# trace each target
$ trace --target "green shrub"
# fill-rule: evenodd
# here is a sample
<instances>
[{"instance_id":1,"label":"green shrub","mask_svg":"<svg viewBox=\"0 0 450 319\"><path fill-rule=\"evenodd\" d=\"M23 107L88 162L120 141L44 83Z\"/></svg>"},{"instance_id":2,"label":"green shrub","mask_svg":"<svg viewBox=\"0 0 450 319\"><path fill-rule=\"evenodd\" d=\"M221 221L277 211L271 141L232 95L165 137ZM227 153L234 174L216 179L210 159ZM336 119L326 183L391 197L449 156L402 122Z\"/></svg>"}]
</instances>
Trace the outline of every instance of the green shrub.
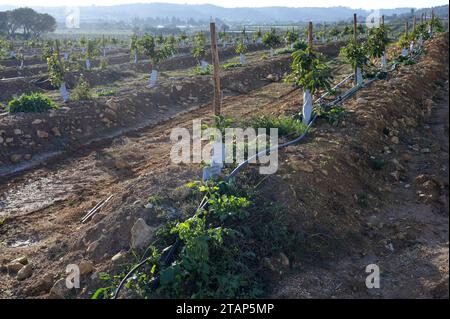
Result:
<instances>
[{"instance_id":1,"label":"green shrub","mask_svg":"<svg viewBox=\"0 0 450 319\"><path fill-rule=\"evenodd\" d=\"M74 100L91 100L93 97L89 83L88 83L83 75L81 75L76 86L73 91L73 96Z\"/></svg>"},{"instance_id":2,"label":"green shrub","mask_svg":"<svg viewBox=\"0 0 450 319\"><path fill-rule=\"evenodd\" d=\"M108 96L113 95L117 92L115 90L111 89L102 89L104 90L100 90L97 94L99 97L102 96Z\"/></svg>"},{"instance_id":3,"label":"green shrub","mask_svg":"<svg viewBox=\"0 0 450 319\"><path fill-rule=\"evenodd\" d=\"M28 95L22 94L19 98L15 98L9 102L5 110L10 113L27 112L41 112L49 110L58 108L54 101L44 95L40 93L33 93Z\"/></svg>"},{"instance_id":4,"label":"green shrub","mask_svg":"<svg viewBox=\"0 0 450 319\"><path fill-rule=\"evenodd\" d=\"M228 62L223 65L223 68L226 70L234 68L242 67L242 64L238 62Z\"/></svg>"},{"instance_id":5,"label":"green shrub","mask_svg":"<svg viewBox=\"0 0 450 319\"><path fill-rule=\"evenodd\" d=\"M255 128L256 129L261 128L265 128L267 131L271 128L278 128L278 132L279 136L284 136L294 134L299 136L305 132L306 126L300 120L293 117L285 116L278 117L272 116L262 116L260 117L255 117L245 121L244 125Z\"/></svg>"},{"instance_id":6,"label":"green shrub","mask_svg":"<svg viewBox=\"0 0 450 319\"><path fill-rule=\"evenodd\" d=\"M200 67L202 66L196 66L193 71L194 75L211 75L212 73L212 67L213 66L209 65L205 68Z\"/></svg>"}]
</instances>

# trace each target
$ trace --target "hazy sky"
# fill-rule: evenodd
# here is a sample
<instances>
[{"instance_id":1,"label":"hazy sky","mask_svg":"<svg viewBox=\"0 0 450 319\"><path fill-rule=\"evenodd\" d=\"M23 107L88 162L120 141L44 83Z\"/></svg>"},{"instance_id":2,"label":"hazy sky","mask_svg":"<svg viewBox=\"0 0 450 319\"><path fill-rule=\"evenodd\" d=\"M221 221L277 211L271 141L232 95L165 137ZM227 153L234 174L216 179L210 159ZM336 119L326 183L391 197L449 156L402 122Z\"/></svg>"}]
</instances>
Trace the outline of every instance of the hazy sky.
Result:
<instances>
[{"instance_id":1,"label":"hazy sky","mask_svg":"<svg viewBox=\"0 0 450 319\"><path fill-rule=\"evenodd\" d=\"M313 1L309 0L162 0L158 1L144 0L74 0L70 1L52 0L0 0L0 4L7 4L21 6L67 6L104 5L108 5L130 3L144 3L155 2L199 4L209 3L225 7L251 7L274 6L305 7L312 7L345 6L353 8L375 9L380 8L413 7L420 8L448 4L448 1L440 0L361 0L357 1L353 0L317 0Z\"/></svg>"}]
</instances>

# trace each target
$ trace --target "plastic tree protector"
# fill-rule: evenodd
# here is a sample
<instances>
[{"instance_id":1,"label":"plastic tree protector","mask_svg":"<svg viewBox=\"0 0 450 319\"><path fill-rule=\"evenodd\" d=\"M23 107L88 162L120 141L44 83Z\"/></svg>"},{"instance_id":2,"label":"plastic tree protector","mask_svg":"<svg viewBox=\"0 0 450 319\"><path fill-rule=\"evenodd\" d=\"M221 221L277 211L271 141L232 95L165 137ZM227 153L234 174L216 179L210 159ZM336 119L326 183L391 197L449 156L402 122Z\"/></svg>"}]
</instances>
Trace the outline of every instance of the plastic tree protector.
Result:
<instances>
[{"instance_id":1,"label":"plastic tree protector","mask_svg":"<svg viewBox=\"0 0 450 319\"><path fill-rule=\"evenodd\" d=\"M363 83L363 79L361 69L358 67L356 71L356 77L357 85L362 85Z\"/></svg>"},{"instance_id":2,"label":"plastic tree protector","mask_svg":"<svg viewBox=\"0 0 450 319\"><path fill-rule=\"evenodd\" d=\"M381 58L381 67L383 72L387 72L387 61L385 53L383 51L383 54Z\"/></svg>"},{"instance_id":3,"label":"plastic tree protector","mask_svg":"<svg viewBox=\"0 0 450 319\"><path fill-rule=\"evenodd\" d=\"M203 70L207 70L206 69L208 66L208 62L207 62L203 60L199 63L201 63L201 67Z\"/></svg>"},{"instance_id":4,"label":"plastic tree protector","mask_svg":"<svg viewBox=\"0 0 450 319\"><path fill-rule=\"evenodd\" d=\"M302 110L303 116L303 123L307 125L311 121L311 117L313 108L312 96L309 90L308 89L304 89L303 96L303 112Z\"/></svg>"},{"instance_id":5,"label":"plastic tree protector","mask_svg":"<svg viewBox=\"0 0 450 319\"><path fill-rule=\"evenodd\" d=\"M138 57L137 52L135 52L134 57L134 63L137 64L138 62Z\"/></svg>"},{"instance_id":6,"label":"plastic tree protector","mask_svg":"<svg viewBox=\"0 0 450 319\"><path fill-rule=\"evenodd\" d=\"M408 52L406 48L403 48L401 54L402 56L407 57L408 56Z\"/></svg>"},{"instance_id":7,"label":"plastic tree protector","mask_svg":"<svg viewBox=\"0 0 450 319\"><path fill-rule=\"evenodd\" d=\"M64 103L68 102L69 100L69 94L67 90L66 85L65 83L62 83L60 87L60 93L63 99Z\"/></svg>"},{"instance_id":8,"label":"plastic tree protector","mask_svg":"<svg viewBox=\"0 0 450 319\"><path fill-rule=\"evenodd\" d=\"M150 87L154 87L156 85L157 81L157 77L158 71L156 70L152 70L150 77L150 84L149 82Z\"/></svg>"},{"instance_id":9,"label":"plastic tree protector","mask_svg":"<svg viewBox=\"0 0 450 319\"><path fill-rule=\"evenodd\" d=\"M240 63L241 65L245 65L246 61L245 55L241 53L240 56Z\"/></svg>"},{"instance_id":10,"label":"plastic tree protector","mask_svg":"<svg viewBox=\"0 0 450 319\"><path fill-rule=\"evenodd\" d=\"M91 69L91 63L89 59L87 59L86 62L86 69L89 70Z\"/></svg>"}]
</instances>

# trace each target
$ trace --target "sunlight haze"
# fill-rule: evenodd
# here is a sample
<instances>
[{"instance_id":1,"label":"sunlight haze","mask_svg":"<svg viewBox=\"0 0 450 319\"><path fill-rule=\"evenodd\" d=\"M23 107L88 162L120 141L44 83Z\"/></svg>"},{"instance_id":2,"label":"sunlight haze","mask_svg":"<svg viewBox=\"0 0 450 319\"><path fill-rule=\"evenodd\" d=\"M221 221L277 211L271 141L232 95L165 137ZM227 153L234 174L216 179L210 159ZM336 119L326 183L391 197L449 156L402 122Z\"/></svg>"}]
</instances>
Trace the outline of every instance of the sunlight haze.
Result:
<instances>
[{"instance_id":1,"label":"sunlight haze","mask_svg":"<svg viewBox=\"0 0 450 319\"><path fill-rule=\"evenodd\" d=\"M354 8L372 9L385 8L413 7L418 8L443 5L448 4L448 1L438 0L399 0L393 1L383 0L375 1L363 0L359 1L345 0L338 1L328 0L318 0L313 2L302 0L249 0L245 1L235 0L218 0L214 1L198 0L179 0L154 1L136 0L106 0L102 1L82 0L72 1L68 3L57 0L48 0L44 2L41 0L0 0L0 5L29 6L53 6L53 7L70 5L71 6L85 6L96 5L101 6L136 3L153 3L157 2L162 3L191 4L211 4L224 7L258 7L275 6L298 7L323 7L342 6Z\"/></svg>"}]
</instances>

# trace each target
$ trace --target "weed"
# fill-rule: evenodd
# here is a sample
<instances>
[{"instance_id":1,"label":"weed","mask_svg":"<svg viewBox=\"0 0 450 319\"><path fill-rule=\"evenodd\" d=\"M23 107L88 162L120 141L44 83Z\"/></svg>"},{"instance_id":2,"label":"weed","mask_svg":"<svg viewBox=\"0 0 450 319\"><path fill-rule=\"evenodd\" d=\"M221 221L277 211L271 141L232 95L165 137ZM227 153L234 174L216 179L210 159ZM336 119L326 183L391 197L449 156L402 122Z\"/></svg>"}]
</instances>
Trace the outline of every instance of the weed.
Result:
<instances>
[{"instance_id":1,"label":"weed","mask_svg":"<svg viewBox=\"0 0 450 319\"><path fill-rule=\"evenodd\" d=\"M33 93L28 95L23 93L19 98L15 98L9 102L5 109L5 111L12 113L25 112L41 112L49 110L58 108L54 101L44 95L40 93Z\"/></svg>"}]
</instances>

